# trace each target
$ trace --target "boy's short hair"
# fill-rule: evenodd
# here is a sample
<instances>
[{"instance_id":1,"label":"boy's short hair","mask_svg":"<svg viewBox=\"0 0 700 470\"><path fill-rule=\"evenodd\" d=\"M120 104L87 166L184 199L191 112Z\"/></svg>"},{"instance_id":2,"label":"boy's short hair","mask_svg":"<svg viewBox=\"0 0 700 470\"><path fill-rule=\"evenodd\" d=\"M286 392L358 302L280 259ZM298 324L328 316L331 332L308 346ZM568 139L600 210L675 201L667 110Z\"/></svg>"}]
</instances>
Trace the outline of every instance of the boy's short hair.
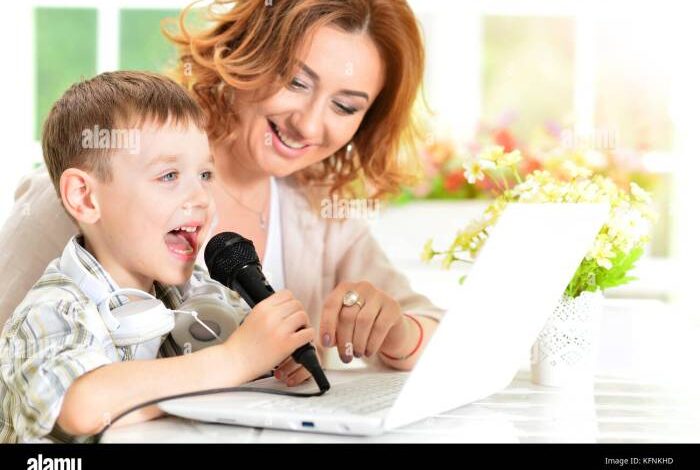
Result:
<instances>
[{"instance_id":1,"label":"boy's short hair","mask_svg":"<svg viewBox=\"0 0 700 470\"><path fill-rule=\"evenodd\" d=\"M163 125L169 121L176 125L192 123L204 131L206 118L202 110L185 89L169 78L155 73L131 71L104 72L93 78L75 83L54 104L43 125L42 140L43 156L56 191L60 198L60 177L67 168L80 168L93 174L101 181L111 181L110 158L115 152L114 137L124 139L128 128L141 127L148 119Z\"/></svg>"}]
</instances>

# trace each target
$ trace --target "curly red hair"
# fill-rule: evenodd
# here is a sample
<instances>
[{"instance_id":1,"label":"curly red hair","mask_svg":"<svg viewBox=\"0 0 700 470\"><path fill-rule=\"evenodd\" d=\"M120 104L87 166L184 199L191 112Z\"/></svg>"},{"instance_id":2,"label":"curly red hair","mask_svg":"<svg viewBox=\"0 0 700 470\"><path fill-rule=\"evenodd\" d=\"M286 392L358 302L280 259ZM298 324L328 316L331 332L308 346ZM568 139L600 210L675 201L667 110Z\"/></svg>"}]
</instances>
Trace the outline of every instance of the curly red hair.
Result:
<instances>
[{"instance_id":1,"label":"curly red hair","mask_svg":"<svg viewBox=\"0 0 700 470\"><path fill-rule=\"evenodd\" d=\"M418 130L412 110L420 91L425 64L423 42L415 16L405 0L257 0L238 0L234 2L219 1L206 7L206 18L213 26L194 33L186 29L185 22L195 3L186 7L177 18L177 31L171 32L164 28L164 34L179 47L179 59L174 73L177 80L190 90L207 115L207 131L211 140L217 143L235 138L237 118L232 98L235 90L267 90L271 93L292 79L297 57L308 35L321 26L332 25L346 32L364 32L372 38L380 52L386 71L383 88L368 111L352 140L352 149L349 153L344 147L315 166L297 172L296 177L302 183L319 183L330 188L330 193L356 193L354 182L361 182L363 190L371 189L374 197L397 192L401 186L414 181L419 167L414 144Z\"/></svg>"}]
</instances>

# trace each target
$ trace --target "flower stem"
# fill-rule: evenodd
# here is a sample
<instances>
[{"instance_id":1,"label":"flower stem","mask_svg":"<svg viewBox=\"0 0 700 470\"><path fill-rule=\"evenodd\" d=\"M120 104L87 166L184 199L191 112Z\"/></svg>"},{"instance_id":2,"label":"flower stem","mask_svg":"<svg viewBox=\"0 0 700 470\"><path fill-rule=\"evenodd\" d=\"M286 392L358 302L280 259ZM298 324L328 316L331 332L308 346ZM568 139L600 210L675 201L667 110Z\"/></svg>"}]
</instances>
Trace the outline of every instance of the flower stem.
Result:
<instances>
[{"instance_id":1,"label":"flower stem","mask_svg":"<svg viewBox=\"0 0 700 470\"><path fill-rule=\"evenodd\" d=\"M504 189L503 187L497 179L489 172L487 172L488 178L491 182L497 186L498 190L502 192Z\"/></svg>"},{"instance_id":2,"label":"flower stem","mask_svg":"<svg viewBox=\"0 0 700 470\"><path fill-rule=\"evenodd\" d=\"M469 260L456 257L454 257L453 261L458 261L467 264L473 264L474 262L474 260Z\"/></svg>"},{"instance_id":3,"label":"flower stem","mask_svg":"<svg viewBox=\"0 0 700 470\"><path fill-rule=\"evenodd\" d=\"M503 182L504 186L504 192L510 189L509 185L505 176L503 173L500 173L500 176Z\"/></svg>"},{"instance_id":4,"label":"flower stem","mask_svg":"<svg viewBox=\"0 0 700 470\"><path fill-rule=\"evenodd\" d=\"M517 168L518 167L513 166L512 169L512 171L515 177L518 184L520 184L522 183L522 179Z\"/></svg>"}]
</instances>

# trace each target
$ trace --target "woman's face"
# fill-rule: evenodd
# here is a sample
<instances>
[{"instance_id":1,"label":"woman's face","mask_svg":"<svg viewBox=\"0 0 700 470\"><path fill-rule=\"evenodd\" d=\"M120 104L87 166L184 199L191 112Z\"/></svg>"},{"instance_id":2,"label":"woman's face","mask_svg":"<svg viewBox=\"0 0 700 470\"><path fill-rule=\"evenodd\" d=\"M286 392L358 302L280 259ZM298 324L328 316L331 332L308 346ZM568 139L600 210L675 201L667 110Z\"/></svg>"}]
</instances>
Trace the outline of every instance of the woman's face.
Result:
<instances>
[{"instance_id":1,"label":"woman's face","mask_svg":"<svg viewBox=\"0 0 700 470\"><path fill-rule=\"evenodd\" d=\"M239 116L238 138L233 150L236 159L246 166L250 165L268 175L284 177L329 157L351 141L365 114L382 88L384 77L383 65L379 51L368 34L348 33L332 27L322 27L312 36L305 56L299 57L296 72L291 82L268 98L256 102L252 92L237 92L235 103Z\"/></svg>"}]
</instances>

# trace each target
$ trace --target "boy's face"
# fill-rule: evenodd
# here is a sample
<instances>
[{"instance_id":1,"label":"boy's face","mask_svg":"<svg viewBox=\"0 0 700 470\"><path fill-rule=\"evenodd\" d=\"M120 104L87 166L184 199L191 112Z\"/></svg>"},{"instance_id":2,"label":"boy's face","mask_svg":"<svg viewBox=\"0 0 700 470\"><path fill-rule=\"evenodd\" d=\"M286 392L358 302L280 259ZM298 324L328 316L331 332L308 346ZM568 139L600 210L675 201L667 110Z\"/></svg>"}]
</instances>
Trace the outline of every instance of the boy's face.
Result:
<instances>
[{"instance_id":1,"label":"boy's face","mask_svg":"<svg viewBox=\"0 0 700 470\"><path fill-rule=\"evenodd\" d=\"M190 123L176 126L166 123L163 127L147 122L140 130L140 147L135 154L121 150L111 157L112 180L98 184L95 192L99 206L100 217L93 228L97 230L102 253L95 253L103 266L117 281L147 285L155 280L165 284L180 285L190 278L198 251L206 241L214 213L214 206L210 190L213 164L206 134Z\"/></svg>"}]
</instances>

